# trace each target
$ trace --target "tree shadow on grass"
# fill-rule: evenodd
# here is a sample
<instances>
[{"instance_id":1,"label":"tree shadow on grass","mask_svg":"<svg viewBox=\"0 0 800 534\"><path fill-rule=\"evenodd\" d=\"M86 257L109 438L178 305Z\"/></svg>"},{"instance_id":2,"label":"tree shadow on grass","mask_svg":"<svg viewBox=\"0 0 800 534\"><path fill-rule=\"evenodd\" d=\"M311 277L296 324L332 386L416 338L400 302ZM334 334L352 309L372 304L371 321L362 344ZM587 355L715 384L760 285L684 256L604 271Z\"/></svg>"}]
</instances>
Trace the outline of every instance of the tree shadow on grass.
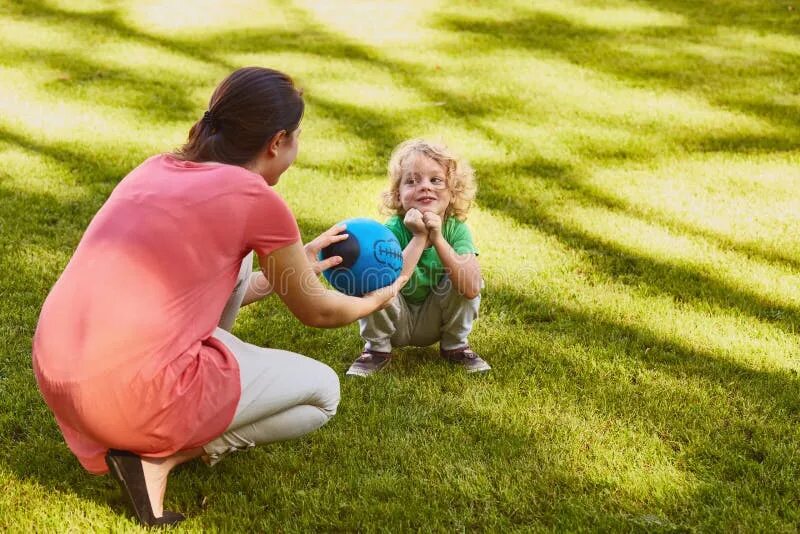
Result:
<instances>
[{"instance_id":1,"label":"tree shadow on grass","mask_svg":"<svg viewBox=\"0 0 800 534\"><path fill-rule=\"evenodd\" d=\"M292 44L292 49L319 57L336 58L360 62L388 73L407 87L412 87L431 102L445 102L441 109L442 120L455 120L490 138L496 135L481 124L480 118L493 115L498 106L514 110L515 102L484 102L445 91L420 74L419 65L388 60L371 50L330 32L299 9L291 8L295 17L302 21L303 29L297 31L253 30L225 33L204 39L167 39L145 34L125 24L114 11L84 14L61 10L39 3L14 4L21 14L52 19L63 17L80 25L105 28L112 36L120 36L156 46L220 67L229 68L233 66L219 59L219 55L231 52L251 52L285 50L287 42ZM505 23L455 18L440 18L438 25L449 30L477 36L490 48L521 47L550 50L559 54L585 51L587 40L595 45L611 39L618 33L579 26L559 17L538 13ZM402 128L394 127L392 120L362 108L318 98L316 102L323 114L357 130L357 135L369 143L376 160L387 159L390 148L402 138ZM791 150L797 144L781 135L731 135L721 134L686 140L687 146L703 151L736 150ZM167 118L188 118L193 108L178 83L159 88L166 103L147 112L157 116L160 112ZM642 58L637 56L623 67L618 66L619 54L594 53L589 61L582 55L568 58L575 63L598 69L615 67L614 74L623 78L642 65ZM683 41L694 32L701 35L712 30L692 27L651 30L658 38L665 34L678 41ZM712 63L700 68L687 60L667 69L674 74L699 73L716 72L717 68ZM134 92L142 81L129 77L133 74L120 72L111 76L119 86ZM785 122L786 106L758 103L749 105L748 111L772 110ZM79 78L101 66L85 63L75 74ZM698 79L697 83L675 87L681 91L703 86ZM639 34L648 37L648 29L625 36L632 39ZM724 77L721 82L731 86L732 77ZM53 64L58 67L59 57L53 56ZM783 68L776 73L785 76L788 71Z\"/></svg>"},{"instance_id":2,"label":"tree shadow on grass","mask_svg":"<svg viewBox=\"0 0 800 534\"><path fill-rule=\"evenodd\" d=\"M655 262L658 266L655 273L648 268L653 261L637 258L619 247L589 236L582 230L565 225L556 215L553 197L557 198L559 203L601 208L612 214L620 214L662 227L669 232L692 236L717 245L724 251L732 250L748 259L796 270L800 269L800 261L792 254L770 248L759 242L744 241L687 223L678 218L644 208L582 181L580 168L529 157L528 161L509 164L484 164L479 167L481 206L509 215L526 226L535 227L557 236L571 248L593 253L599 249L608 248L598 259L603 270L636 286L643 274L650 273L649 282L654 288L664 283L679 301L686 296L704 299L708 296L694 291L700 286L705 286L707 274L695 273L690 269L663 262ZM713 295L726 295L722 301L750 308L760 319L784 315L789 308L771 303L769 299L749 292L750 305L742 300L742 292L713 282L708 288ZM786 326L793 332L796 325L796 310L790 312ZM696 281L684 292L683 284L688 278ZM669 272L673 273L664 280L661 275Z\"/></svg>"},{"instance_id":3,"label":"tree shadow on grass","mask_svg":"<svg viewBox=\"0 0 800 534\"><path fill-rule=\"evenodd\" d=\"M603 207L729 246L739 252L793 268L800 266L800 260L784 253L765 249L757 243L732 243L730 238L685 223L675 218L644 212L638 208L596 188L587 188L574 176L578 169L539 158L533 165L522 163L507 166L506 170L525 180L525 171L533 171L527 175L547 176L560 187L579 191L583 199ZM614 32L579 27L557 17L537 15L529 20L524 18L506 23L475 22L470 20L479 29L446 21L460 31L476 31L499 48L513 46L542 47L558 52L572 46L581 51L586 51L586 39L597 41L615 36ZM782 134L760 134L713 132L688 135L675 140L679 146L701 152L789 152L797 149L800 130L787 117L785 106L743 104L745 111L769 119L782 128ZM481 124L480 118L493 115L493 107L443 92L433 83L415 77L412 66L373 57L372 62L395 74L407 85L412 86L429 100L447 100L453 104L443 108L443 120L453 119L470 126L489 140L498 135ZM390 121L367 109L324 102L325 114L346 124L369 124L367 129L355 128L355 134L373 144L375 161L386 160L392 144L402 139L400 130ZM680 42L693 34L712 35L714 28L652 29L653 36L661 38L666 34ZM674 74L694 73L698 76L709 70L719 77L718 70L712 62L699 66L687 60L673 67ZM648 153L631 153L618 146L605 156L611 164L648 159ZM504 206L518 203L513 188L499 193L489 193L491 208L503 210ZM734 78L740 79L740 71L733 67L720 82L735 87ZM703 87L699 77L695 84L677 85L673 89L683 92ZM786 58L779 54L781 61L775 69L780 76L789 77L791 70L783 66ZM613 66L617 55L597 53L592 56ZM352 44L345 49L351 52L359 50L355 57L369 58L369 51ZM478 169L481 176L501 166L489 164ZM618 71L611 72L623 79L627 69L617 66ZM482 181L481 200L487 195L487 184ZM642 59L638 56L631 60L631 65L642 65ZM374 144L374 139L392 139L390 143ZM737 13L736 18L747 11L728 6ZM335 37L320 31L328 41L335 41ZM521 205L529 202L535 205L537 199L528 197ZM594 158L602 147L593 147ZM502 174L497 172L495 181L503 180ZM769 309L767 315L783 312ZM545 32L531 31L545 27ZM531 220L522 216L522 222Z\"/></svg>"},{"instance_id":4,"label":"tree shadow on grass","mask_svg":"<svg viewBox=\"0 0 800 534\"><path fill-rule=\"evenodd\" d=\"M406 137L402 133L401 121L383 114L374 113L362 107L335 101L311 94L304 96L321 117L329 118L348 125L348 131L366 142L374 157L368 159L372 167L366 168L351 169L360 173L367 173L380 174L386 167L390 151ZM314 169L324 169L324 166L315 165ZM343 172L342 167L337 167L337 171Z\"/></svg>"},{"instance_id":5,"label":"tree shadow on grass","mask_svg":"<svg viewBox=\"0 0 800 534\"><path fill-rule=\"evenodd\" d=\"M403 352L405 361L374 382L346 385L349 401L340 414L344 420L355 416L364 429L362 454L377 455L374 464L409 478L410 496L427 498L425 488L415 485L418 478L436 488L452 476L446 495L431 496L429 502L450 501L462 523L478 529L531 525L576 529L588 524L620 527L650 520L687 528L717 522L725 526L774 521L790 522L797 511L787 500L797 496L782 473L800 468L793 452L795 436L786 434L800 419L800 382L794 373L754 369L642 327L619 324L553 301L541 301L518 288L493 285L484 294L489 320L499 310L518 314L508 335L523 340L525 356L500 357L491 337L476 346L495 368L486 378L453 379L454 370L419 350ZM410 441L415 443L414 458L384 458L379 451ZM766 511L748 489L759 485L763 496L775 496L782 506ZM676 489L659 487L660 466L675 474ZM623 487L626 473L654 484L648 489ZM557 413L560 406L565 418L546 423L530 413ZM400 496L388 486L381 497L390 501ZM573 429L570 416L579 418L584 414L587 423ZM442 443L447 443L448 463L439 459ZM415 462L425 463L426 474L413 473ZM657 455L651 459L638 451L637 444ZM537 309L548 308L550 316L543 322ZM731 499L743 505L730 510ZM621 449L615 448L630 439L634 441ZM532 330L537 341L528 343ZM694 498L702 495L703 508ZM547 407L538 404L543 396Z\"/></svg>"},{"instance_id":6,"label":"tree shadow on grass","mask_svg":"<svg viewBox=\"0 0 800 534\"><path fill-rule=\"evenodd\" d=\"M110 192L110 188L129 172L132 168L123 166L113 159L103 154L79 149L69 142L49 143L37 140L33 136L17 133L6 128L0 127L0 142L19 147L24 150L47 158L63 168L69 176L73 178L76 184L87 186L94 186L95 192L105 191Z\"/></svg>"},{"instance_id":7,"label":"tree shadow on grass","mask_svg":"<svg viewBox=\"0 0 800 534\"><path fill-rule=\"evenodd\" d=\"M87 30L92 31L102 30L110 36L130 40L164 49L177 54L183 55L225 70L231 70L235 67L213 54L176 39L168 39L145 33L134 28L123 21L119 14L118 10L108 9L92 12L79 12L59 8L39 0L12 0L7 7L9 14L24 17L28 19L51 22L60 26L76 26L79 31Z\"/></svg>"},{"instance_id":8,"label":"tree shadow on grass","mask_svg":"<svg viewBox=\"0 0 800 534\"><path fill-rule=\"evenodd\" d=\"M486 302L511 312L512 324L524 328L541 329L546 335L567 341L566 346L573 345L587 348L586 353L618 356L627 362L657 370L681 379L695 377L709 384L747 396L756 405L765 407L765 413L783 414L790 418L800 418L800 380L796 371L755 369L712 352L695 348L678 337L670 337L649 328L646 324L631 326L602 318L588 311L570 308L558 302L528 294L521 288L504 285L490 286L485 293ZM518 374L525 374L541 364L541 359L512 359L507 365L520 368ZM581 381L570 387L577 389L590 388L599 393L605 386L601 383L588 384ZM575 368L573 374L577 376L583 374L579 368ZM654 407L659 401L654 393L652 399ZM620 402L620 408L626 408L626 403ZM620 380L626 381L630 378L619 376Z\"/></svg>"},{"instance_id":9,"label":"tree shadow on grass","mask_svg":"<svg viewBox=\"0 0 800 534\"><path fill-rule=\"evenodd\" d=\"M128 108L135 107L137 114L143 120L158 122L186 121L194 117L199 103L190 101L186 93L185 83L180 81L158 80L139 75L133 70L107 66L98 62L89 61L72 54L48 51L38 51L34 60L26 50L7 47L0 53L0 60L21 64L28 62L34 63L39 67L44 65L60 74L44 85L44 89L51 94L63 95L66 100L73 100L78 94L81 101L92 101L95 105L111 108Z\"/></svg>"},{"instance_id":10,"label":"tree shadow on grass","mask_svg":"<svg viewBox=\"0 0 800 534\"><path fill-rule=\"evenodd\" d=\"M757 485L780 502L798 498L795 488L788 488L783 473L800 470L800 464L792 451L796 445L796 435L787 434L800 420L800 380L795 372L752 368L708 351L695 348L680 339L651 331L647 325L631 326L600 318L591 313L566 307L559 302L533 297L519 288L494 285L485 292L484 300L489 306L516 311L516 328L538 330L543 352L531 358L510 358L496 365L499 380L509 386L506 377L534 376L560 397L576 401L575 410L594 413L658 437L669 451L674 463L704 482L701 491L709 500L711 519L715 514L713 508L725 508L728 496L738 500L757 512L762 504L754 501L748 488ZM769 512L783 517L796 515L795 507ZM694 513L698 511L689 500L682 504ZM542 321L538 310L548 309L546 320ZM581 354L589 354L593 365L588 365ZM681 524L681 515L672 518Z\"/></svg>"},{"instance_id":11,"label":"tree shadow on grass","mask_svg":"<svg viewBox=\"0 0 800 534\"><path fill-rule=\"evenodd\" d=\"M714 0L700 3L683 0L643 0L636 3L648 7L655 7L662 11L679 14L689 20L692 24L700 27L713 28L724 25L754 31L762 35L767 34L797 35L797 30L800 23L800 13L795 6L779 2L744 2L737 0Z\"/></svg>"},{"instance_id":12,"label":"tree shadow on grass","mask_svg":"<svg viewBox=\"0 0 800 534\"><path fill-rule=\"evenodd\" d=\"M712 242L726 250L730 249L749 258L754 258L767 264L773 264L800 271L800 259L781 250L770 248L761 242L745 241L688 223L678 218L653 210L648 210L630 201L618 197L598 187L584 182L578 167L529 156L526 161L508 164L500 163L485 163L478 168L481 205L507 214L524 223L535 224L535 216L540 213L542 201L534 190L534 186L544 187L564 197L565 201L602 208L611 213L626 215L642 221L661 226L666 229Z\"/></svg>"},{"instance_id":13,"label":"tree shadow on grass","mask_svg":"<svg viewBox=\"0 0 800 534\"><path fill-rule=\"evenodd\" d=\"M510 216L523 225L535 228L558 239L570 249L584 251L590 255L593 269L604 273L614 280L634 286L646 285L653 293L669 295L676 301L700 304L712 304L724 309L732 309L762 321L768 322L793 335L800 324L800 310L777 302L756 292L736 287L720 279L689 266L650 258L631 252L607 240L601 239L561 221L539 202L532 182L520 180L509 180L510 169L501 165L487 165L483 167L481 196L482 204L488 208L498 210ZM603 206L603 202L590 192L577 190L584 198L593 204ZM570 183L568 169L561 170L562 179L556 181L555 187ZM527 171L537 173L537 165L534 161ZM614 205L605 207L615 209Z\"/></svg>"},{"instance_id":14,"label":"tree shadow on grass","mask_svg":"<svg viewBox=\"0 0 800 534\"><path fill-rule=\"evenodd\" d=\"M444 16L437 18L436 27L470 36L484 50L521 49L550 52L575 64L595 71L608 73L621 80L661 87L680 93L696 94L724 109L733 108L768 121L781 133L762 136L711 136L709 140L698 139L696 148L702 151L736 150L759 151L795 150L800 142L800 129L797 122L787 118L787 110L796 116L800 111L795 105L777 104L773 101L774 91L770 89L776 81L800 91L794 72L798 56L773 50L754 50L751 46L735 51L747 57L732 57L723 61L685 50L687 45L699 43L705 46L717 47L715 31L727 23L737 27L750 12L747 8L737 9L729 3L730 11L718 13L712 8L701 17L691 17L688 26L634 29L619 31L582 26L564 17L536 12L518 16L508 21L480 20L458 16ZM697 13L694 2L653 2L667 5L677 11ZM629 45L647 46L658 52L644 53ZM745 86L759 97L742 97ZM757 30L775 32L776 26L763 25ZM752 62L757 62L759 68L753 71ZM797 14L790 14L793 19L800 20Z\"/></svg>"},{"instance_id":15,"label":"tree shadow on grass","mask_svg":"<svg viewBox=\"0 0 800 534\"><path fill-rule=\"evenodd\" d=\"M121 38L162 49L230 71L237 67L221 58L230 53L253 53L289 50L322 58L360 62L368 67L388 74L436 105L439 112L448 120L459 121L486 135L490 133L477 119L492 115L495 105L515 106L515 100L481 102L443 90L419 75L419 65L387 60L367 47L351 42L315 22L302 9L290 8L303 27L295 31L277 31L271 28L261 31L225 32L204 38L168 39L144 33L126 24L115 10L90 13L78 13L53 7L41 2L14 2L11 8L12 14L68 25L74 25L80 30L100 31L112 38ZM134 109L153 121L191 120L198 105L192 104L184 80L154 80L137 74L135 70L112 68L97 62L56 52L48 52L35 60L65 73L62 79L53 80L47 88L49 92L71 94L77 89L91 93L83 98ZM392 148L404 138L401 118L373 112L368 108L331 100L308 91L305 97L323 116L340 122L368 145L376 168L383 166ZM0 56L14 62L34 62L34 58L22 52L10 49Z\"/></svg>"}]
</instances>

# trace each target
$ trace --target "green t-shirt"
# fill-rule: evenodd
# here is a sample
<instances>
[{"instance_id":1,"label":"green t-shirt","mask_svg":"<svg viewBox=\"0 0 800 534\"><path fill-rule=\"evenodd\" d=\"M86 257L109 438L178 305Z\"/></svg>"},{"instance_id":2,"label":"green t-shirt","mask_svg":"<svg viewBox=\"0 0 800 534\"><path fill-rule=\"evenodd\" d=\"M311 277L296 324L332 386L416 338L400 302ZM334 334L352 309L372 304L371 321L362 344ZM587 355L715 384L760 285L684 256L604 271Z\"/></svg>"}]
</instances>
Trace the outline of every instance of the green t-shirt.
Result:
<instances>
[{"instance_id":1,"label":"green t-shirt","mask_svg":"<svg viewBox=\"0 0 800 534\"><path fill-rule=\"evenodd\" d=\"M413 274L401 292L408 302L415 304L420 304L426 300L432 288L438 285L445 273L445 269L434 247L430 246L424 250L416 267ZM453 217L449 217L443 222L442 235L458 255L471 253L478 255L478 251L473 242L471 234L466 224ZM395 214L385 224L399 240L402 249L405 249L412 239L413 235L405 226L401 217Z\"/></svg>"}]
</instances>

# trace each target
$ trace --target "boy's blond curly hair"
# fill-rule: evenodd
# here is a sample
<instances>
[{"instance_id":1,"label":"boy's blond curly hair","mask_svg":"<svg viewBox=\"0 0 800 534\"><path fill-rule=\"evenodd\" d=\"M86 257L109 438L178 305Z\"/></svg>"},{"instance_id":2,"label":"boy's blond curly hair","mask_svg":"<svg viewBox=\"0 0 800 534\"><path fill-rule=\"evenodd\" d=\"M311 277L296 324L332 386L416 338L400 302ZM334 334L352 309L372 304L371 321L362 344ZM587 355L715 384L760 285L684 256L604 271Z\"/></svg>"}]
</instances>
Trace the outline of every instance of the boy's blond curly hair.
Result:
<instances>
[{"instance_id":1,"label":"boy's blond curly hair","mask_svg":"<svg viewBox=\"0 0 800 534\"><path fill-rule=\"evenodd\" d=\"M399 189L404 167L411 157L418 154L425 155L438 163L445 169L447 186L451 194L451 201L445 214L445 218L452 216L459 220L464 221L470 208L474 202L477 187L473 168L465 160L461 159L453 153L443 144L430 142L423 139L411 139L402 143L395 148L391 156L388 166L388 173L390 184L389 190L382 192L382 209L390 214L404 215L404 211L400 202Z\"/></svg>"}]
</instances>

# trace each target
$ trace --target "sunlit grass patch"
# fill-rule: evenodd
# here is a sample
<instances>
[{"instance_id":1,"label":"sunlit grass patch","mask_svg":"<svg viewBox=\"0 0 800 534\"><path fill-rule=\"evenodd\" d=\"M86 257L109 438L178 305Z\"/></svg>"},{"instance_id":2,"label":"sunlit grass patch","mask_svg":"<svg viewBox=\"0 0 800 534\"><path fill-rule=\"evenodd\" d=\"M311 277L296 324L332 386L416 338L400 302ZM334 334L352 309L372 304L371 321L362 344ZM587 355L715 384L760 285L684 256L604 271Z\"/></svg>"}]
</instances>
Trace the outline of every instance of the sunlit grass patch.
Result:
<instances>
[{"instance_id":1,"label":"sunlit grass patch","mask_svg":"<svg viewBox=\"0 0 800 534\"><path fill-rule=\"evenodd\" d=\"M122 84L110 83L102 94L108 97L105 102L97 102L95 89L84 91L80 84L71 91L63 88L69 81L58 70L48 69L28 70L24 73L4 67L0 72L0 89L5 97L0 101L1 123L13 131L15 136L30 139L30 143L37 146L77 144L75 152L81 152L79 146L85 143L92 149L112 161L124 152L142 154L150 152L156 147L180 138L176 136L176 125L154 120L151 125L141 119L147 118L145 113L133 106L120 106L123 101L119 92L141 99L143 94L135 88L135 82Z\"/></svg>"},{"instance_id":2,"label":"sunlit grass patch","mask_svg":"<svg viewBox=\"0 0 800 534\"><path fill-rule=\"evenodd\" d=\"M439 2L415 3L357 0L343 4L308 1L297 2L312 15L317 22L352 40L379 47L405 46L423 43L430 38L430 31L426 26L426 20L438 6Z\"/></svg>"},{"instance_id":3,"label":"sunlit grass patch","mask_svg":"<svg viewBox=\"0 0 800 534\"><path fill-rule=\"evenodd\" d=\"M20 192L44 194L57 189L60 198L67 201L81 198L85 195L79 188L75 188L65 182L64 178L69 176L72 166L34 151L24 149L18 145L7 142L0 142L0 157L3 161L4 167L2 174L6 186Z\"/></svg>"},{"instance_id":4,"label":"sunlit grass patch","mask_svg":"<svg viewBox=\"0 0 800 534\"><path fill-rule=\"evenodd\" d=\"M661 165L644 168L607 168L586 176L584 182L601 195L622 201L632 210L683 232L705 233L731 245L741 247L754 253L761 251L767 259L796 258L800 247L795 230L800 212L800 203L794 193L800 180L800 162L795 155L745 156L726 154L710 154L696 157L665 161Z\"/></svg>"},{"instance_id":5,"label":"sunlit grass patch","mask_svg":"<svg viewBox=\"0 0 800 534\"><path fill-rule=\"evenodd\" d=\"M633 2L603 2L607 5L594 6L587 2L573 1L564 2L546 1L534 5L532 10L564 18L584 26L619 31L649 28L673 28L686 26L688 22L686 17Z\"/></svg>"},{"instance_id":6,"label":"sunlit grass patch","mask_svg":"<svg viewBox=\"0 0 800 534\"><path fill-rule=\"evenodd\" d=\"M67 531L90 530L100 522L105 522L110 508L89 499L78 498L73 492L54 492L51 487L31 481L18 480L11 472L3 470L0 474L0 482L6 490L0 497L0 528L8 532L41 531L60 532ZM112 521L109 526L114 525L118 528L131 528L123 521ZM14 511L25 508L26 514L19 514Z\"/></svg>"},{"instance_id":7,"label":"sunlit grass patch","mask_svg":"<svg viewBox=\"0 0 800 534\"><path fill-rule=\"evenodd\" d=\"M254 0L233 0L223 4L212 0L199 0L189 4L176 0L147 0L132 4L126 11L124 18L126 22L146 32L160 35L168 39L194 36L200 34L208 36L220 32L234 32L257 28L263 31L285 30L289 26L291 17L287 9L282 9L271 3Z\"/></svg>"}]
</instances>

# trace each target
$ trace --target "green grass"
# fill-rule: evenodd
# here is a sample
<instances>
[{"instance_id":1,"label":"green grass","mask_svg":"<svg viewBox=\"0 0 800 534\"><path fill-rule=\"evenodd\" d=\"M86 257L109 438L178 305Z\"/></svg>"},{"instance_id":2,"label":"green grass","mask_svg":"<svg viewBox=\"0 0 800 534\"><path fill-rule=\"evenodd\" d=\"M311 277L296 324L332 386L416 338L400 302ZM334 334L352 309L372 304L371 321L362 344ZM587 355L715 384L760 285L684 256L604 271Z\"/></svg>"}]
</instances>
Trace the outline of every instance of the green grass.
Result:
<instances>
[{"instance_id":1,"label":"green grass","mask_svg":"<svg viewBox=\"0 0 800 534\"><path fill-rule=\"evenodd\" d=\"M800 77L800 6L793 2L725 0L450 2L227 2L224 8L208 0L191 9L176 0L134 2L2 0L0 9L0 393L0 531L136 530L135 523L108 477L89 477L70 454L36 388L30 364L30 342L42 301L68 260L89 221L118 181L145 157L180 145L217 82L238 66L257 64L286 70L304 87L308 99L300 158L277 187L295 211L306 239L347 216L375 216L389 151L405 137L442 137L469 159L479 174L479 206L470 216L487 284L472 344L495 368L488 377L467 377L437 360L435 349L402 350L389 372L365 381L345 380L338 417L315 435L234 456L213 470L189 464L171 477L166 506L188 513L185 531L610 531L794 531L800 523L800 338ZM306 329L274 300L246 308L233 331L250 342L293 350L324 361L342 374L361 346L356 326L330 331Z\"/></svg>"}]
</instances>

